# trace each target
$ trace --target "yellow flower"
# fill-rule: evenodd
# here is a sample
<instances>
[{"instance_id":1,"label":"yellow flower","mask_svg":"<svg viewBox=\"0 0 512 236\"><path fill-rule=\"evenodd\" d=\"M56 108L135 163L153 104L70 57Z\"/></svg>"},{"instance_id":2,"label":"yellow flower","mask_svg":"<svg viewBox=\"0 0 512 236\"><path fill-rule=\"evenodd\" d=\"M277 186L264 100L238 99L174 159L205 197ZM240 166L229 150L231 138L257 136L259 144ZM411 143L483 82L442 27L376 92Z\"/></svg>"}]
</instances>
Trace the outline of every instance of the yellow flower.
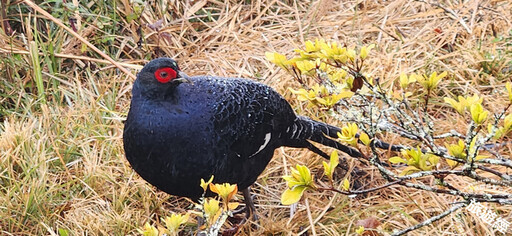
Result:
<instances>
[{"instance_id":1,"label":"yellow flower","mask_svg":"<svg viewBox=\"0 0 512 236\"><path fill-rule=\"evenodd\" d=\"M458 96L458 102L454 99L450 98L444 98L444 101L452 106L459 114L463 115L466 108L470 108L473 104L482 103L483 99L478 96L479 95L474 94L474 95L470 97L466 97Z\"/></svg>"},{"instance_id":2,"label":"yellow flower","mask_svg":"<svg viewBox=\"0 0 512 236\"><path fill-rule=\"evenodd\" d=\"M355 123L351 123L343 127L342 128L342 133L338 132L338 137L344 142L352 146L357 146L357 140L356 135L358 131L358 128L356 124Z\"/></svg>"},{"instance_id":3,"label":"yellow flower","mask_svg":"<svg viewBox=\"0 0 512 236\"><path fill-rule=\"evenodd\" d=\"M147 222L146 222L143 227L141 231L141 229L138 229L139 233L145 236L158 236L159 234L158 230L155 226L151 225Z\"/></svg>"},{"instance_id":4,"label":"yellow flower","mask_svg":"<svg viewBox=\"0 0 512 236\"><path fill-rule=\"evenodd\" d=\"M348 191L350 188L350 181L349 183L348 179L345 178L343 181L342 188L343 190Z\"/></svg>"},{"instance_id":5,"label":"yellow flower","mask_svg":"<svg viewBox=\"0 0 512 236\"><path fill-rule=\"evenodd\" d=\"M291 171L291 176L283 176L283 180L284 178L287 182L289 188L293 188L293 187L301 185L302 186L313 186L313 178L311 174L310 175L310 171L306 166L297 164L295 170L292 166Z\"/></svg>"},{"instance_id":6,"label":"yellow flower","mask_svg":"<svg viewBox=\"0 0 512 236\"><path fill-rule=\"evenodd\" d=\"M321 96L324 96L329 94L329 93L326 87L322 85L316 84L315 83L312 87L312 91L316 92L314 93L319 95Z\"/></svg>"},{"instance_id":7,"label":"yellow flower","mask_svg":"<svg viewBox=\"0 0 512 236\"><path fill-rule=\"evenodd\" d=\"M448 152L450 155L460 159L466 159L465 145L463 141L464 140L459 140L457 144L448 145L446 148L447 148Z\"/></svg>"},{"instance_id":8,"label":"yellow flower","mask_svg":"<svg viewBox=\"0 0 512 236\"><path fill-rule=\"evenodd\" d=\"M332 182L332 176L335 169L339 163L339 158L338 153L337 151L333 151L330 156L330 160L329 163L328 163L324 161L322 163L324 167L324 173Z\"/></svg>"},{"instance_id":9,"label":"yellow flower","mask_svg":"<svg viewBox=\"0 0 512 236\"><path fill-rule=\"evenodd\" d=\"M303 59L308 60L314 58L322 57L322 53L320 53L320 49L321 50L323 45L327 43L322 39L317 39L313 42L309 40L305 42L305 50L300 49L296 49L294 50L295 52L300 54L300 58Z\"/></svg>"},{"instance_id":10,"label":"yellow flower","mask_svg":"<svg viewBox=\"0 0 512 236\"><path fill-rule=\"evenodd\" d=\"M375 47L375 44L372 44L368 46L369 47L364 46L361 48L360 53L360 58L363 60L367 58L369 51Z\"/></svg>"},{"instance_id":11,"label":"yellow flower","mask_svg":"<svg viewBox=\"0 0 512 236\"><path fill-rule=\"evenodd\" d=\"M188 213L184 215L172 213L170 217L169 216L164 219L162 219L166 226L167 230L169 230L171 234L176 235L177 235L179 227L183 224L187 222L190 214Z\"/></svg>"},{"instance_id":12,"label":"yellow flower","mask_svg":"<svg viewBox=\"0 0 512 236\"><path fill-rule=\"evenodd\" d=\"M446 159L447 164L451 167L453 168L458 166L459 164L459 162L449 159Z\"/></svg>"},{"instance_id":13,"label":"yellow flower","mask_svg":"<svg viewBox=\"0 0 512 236\"><path fill-rule=\"evenodd\" d=\"M365 230L364 226L358 226L360 227L356 229L356 233L359 235L362 235L363 234Z\"/></svg>"},{"instance_id":14,"label":"yellow flower","mask_svg":"<svg viewBox=\"0 0 512 236\"><path fill-rule=\"evenodd\" d=\"M292 93L297 95L297 99L300 101L308 101L310 105L315 105L319 106L322 105L329 108L335 105L340 99L350 97L354 94L353 92L346 90L343 91L338 94L330 94L326 87L322 85L315 84L310 91L302 88L298 90L293 90L295 89L289 88Z\"/></svg>"},{"instance_id":15,"label":"yellow flower","mask_svg":"<svg viewBox=\"0 0 512 236\"><path fill-rule=\"evenodd\" d=\"M307 91L307 90L302 88L298 90L295 90L291 88L288 89L294 94L298 95L297 98L300 101L311 101L315 100L316 96L316 94L313 90Z\"/></svg>"},{"instance_id":16,"label":"yellow flower","mask_svg":"<svg viewBox=\"0 0 512 236\"><path fill-rule=\"evenodd\" d=\"M352 61L354 61L356 54L355 50L353 49L348 49L346 54L349 60L350 59Z\"/></svg>"},{"instance_id":17,"label":"yellow flower","mask_svg":"<svg viewBox=\"0 0 512 236\"><path fill-rule=\"evenodd\" d=\"M512 113L510 114L508 114L504 119L504 132L505 134L511 131L512 131Z\"/></svg>"},{"instance_id":18,"label":"yellow flower","mask_svg":"<svg viewBox=\"0 0 512 236\"><path fill-rule=\"evenodd\" d=\"M426 75L418 76L417 77L418 82L426 89L430 91L431 90L435 88L439 84L440 80L446 76L448 72L444 72L438 75L437 76L437 72L433 72L427 79L427 76Z\"/></svg>"},{"instance_id":19,"label":"yellow flower","mask_svg":"<svg viewBox=\"0 0 512 236\"><path fill-rule=\"evenodd\" d=\"M201 178L200 182L201 181L200 185L203 189L205 193L207 189L207 188L210 183L212 183L214 176L213 174L207 182L203 181L205 180Z\"/></svg>"},{"instance_id":20,"label":"yellow flower","mask_svg":"<svg viewBox=\"0 0 512 236\"><path fill-rule=\"evenodd\" d=\"M400 174L401 176L413 173L420 171L427 171L431 170L436 166L439 161L439 157L431 154L424 154L418 146L416 149L410 149L401 151L403 158L396 156L389 159L390 162L394 164L399 163L403 163L409 166L403 170Z\"/></svg>"},{"instance_id":21,"label":"yellow flower","mask_svg":"<svg viewBox=\"0 0 512 236\"><path fill-rule=\"evenodd\" d=\"M322 105L327 107L331 107L335 105L335 104L342 98L336 95L331 95L326 97L318 99L317 98L318 103Z\"/></svg>"},{"instance_id":22,"label":"yellow flower","mask_svg":"<svg viewBox=\"0 0 512 236\"><path fill-rule=\"evenodd\" d=\"M315 39L315 42L309 41L311 40L306 41L305 46L306 52L310 53L312 52L316 52L321 50L323 44L325 44L325 40L323 39Z\"/></svg>"},{"instance_id":23,"label":"yellow flower","mask_svg":"<svg viewBox=\"0 0 512 236\"><path fill-rule=\"evenodd\" d=\"M346 77L348 73L345 70L341 69L337 69L332 72L328 74L328 77L331 82L336 83L334 82L339 82Z\"/></svg>"},{"instance_id":24,"label":"yellow flower","mask_svg":"<svg viewBox=\"0 0 512 236\"><path fill-rule=\"evenodd\" d=\"M307 188L311 188L315 189L316 187L313 181L313 177L311 174L309 169L305 166L296 164L296 169L292 168L291 172L292 172L290 176L283 176L283 179L287 182L288 188L283 193L281 197L281 203L285 205L289 205L298 202Z\"/></svg>"},{"instance_id":25,"label":"yellow flower","mask_svg":"<svg viewBox=\"0 0 512 236\"><path fill-rule=\"evenodd\" d=\"M305 49L306 49L305 51L309 53L310 52L315 52L317 50L314 43L311 41L309 40L305 42Z\"/></svg>"},{"instance_id":26,"label":"yellow flower","mask_svg":"<svg viewBox=\"0 0 512 236\"><path fill-rule=\"evenodd\" d=\"M204 203L204 211L206 216L209 220L213 220L216 216L219 211L220 207L219 206L219 201L215 199L206 199Z\"/></svg>"},{"instance_id":27,"label":"yellow flower","mask_svg":"<svg viewBox=\"0 0 512 236\"><path fill-rule=\"evenodd\" d=\"M321 47L321 51L320 57L328 59L331 59L342 63L346 63L348 58L347 53L347 49L344 47L338 47L338 45L335 41L331 43L325 43L320 46Z\"/></svg>"},{"instance_id":28,"label":"yellow flower","mask_svg":"<svg viewBox=\"0 0 512 236\"><path fill-rule=\"evenodd\" d=\"M459 96L459 100L464 103L467 108L470 108L473 104L480 103L480 105L483 101L483 98L481 98L477 95L475 94L471 97L463 98Z\"/></svg>"},{"instance_id":29,"label":"yellow flower","mask_svg":"<svg viewBox=\"0 0 512 236\"><path fill-rule=\"evenodd\" d=\"M402 89L406 89L410 83L416 82L416 75L414 74L410 74L412 75L408 76L404 73L401 73L399 79L400 86Z\"/></svg>"},{"instance_id":30,"label":"yellow flower","mask_svg":"<svg viewBox=\"0 0 512 236\"><path fill-rule=\"evenodd\" d=\"M286 64L287 60L285 56L276 52L265 52L266 59L284 69L287 69Z\"/></svg>"},{"instance_id":31,"label":"yellow flower","mask_svg":"<svg viewBox=\"0 0 512 236\"><path fill-rule=\"evenodd\" d=\"M209 186L211 191L218 194L224 201L227 207L227 204L232 198L236 193L238 190L238 188L236 184L222 183L224 184L216 184L210 183Z\"/></svg>"},{"instance_id":32,"label":"yellow flower","mask_svg":"<svg viewBox=\"0 0 512 236\"><path fill-rule=\"evenodd\" d=\"M459 97L459 102L451 98L444 98L444 101L452 106L459 114L463 115L465 110L466 106L465 102L463 102L463 99L460 95Z\"/></svg>"},{"instance_id":33,"label":"yellow flower","mask_svg":"<svg viewBox=\"0 0 512 236\"><path fill-rule=\"evenodd\" d=\"M302 73L300 74L311 75L315 73L316 73L316 63L315 61L307 60L303 60L301 61L297 61L295 62L297 69Z\"/></svg>"},{"instance_id":34,"label":"yellow flower","mask_svg":"<svg viewBox=\"0 0 512 236\"><path fill-rule=\"evenodd\" d=\"M480 103L476 103L476 104L471 105L470 112L472 116L472 118L475 123L479 125L483 124L487 118L489 112L484 110L481 104Z\"/></svg>"},{"instance_id":35,"label":"yellow flower","mask_svg":"<svg viewBox=\"0 0 512 236\"><path fill-rule=\"evenodd\" d=\"M351 97L354 93L350 91L346 90L338 94L334 94L327 96L322 99L318 99L318 102L323 105L330 108L336 104L343 98Z\"/></svg>"}]
</instances>

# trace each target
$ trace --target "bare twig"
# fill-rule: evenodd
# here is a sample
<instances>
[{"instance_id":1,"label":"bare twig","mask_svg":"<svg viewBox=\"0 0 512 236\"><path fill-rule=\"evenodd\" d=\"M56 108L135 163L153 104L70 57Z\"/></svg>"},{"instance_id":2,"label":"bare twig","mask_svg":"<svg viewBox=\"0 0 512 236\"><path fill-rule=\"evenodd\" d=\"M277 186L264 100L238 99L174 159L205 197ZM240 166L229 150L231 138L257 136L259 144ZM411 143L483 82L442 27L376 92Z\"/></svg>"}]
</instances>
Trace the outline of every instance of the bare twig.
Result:
<instances>
[{"instance_id":1,"label":"bare twig","mask_svg":"<svg viewBox=\"0 0 512 236\"><path fill-rule=\"evenodd\" d=\"M405 229L396 233L392 234L392 236L396 236L403 235L409 232L420 228L424 226L429 225L438 220L439 220L463 207L464 206L468 204L466 203L458 203L460 204L455 204L454 206L438 215L432 217L420 223Z\"/></svg>"}]
</instances>

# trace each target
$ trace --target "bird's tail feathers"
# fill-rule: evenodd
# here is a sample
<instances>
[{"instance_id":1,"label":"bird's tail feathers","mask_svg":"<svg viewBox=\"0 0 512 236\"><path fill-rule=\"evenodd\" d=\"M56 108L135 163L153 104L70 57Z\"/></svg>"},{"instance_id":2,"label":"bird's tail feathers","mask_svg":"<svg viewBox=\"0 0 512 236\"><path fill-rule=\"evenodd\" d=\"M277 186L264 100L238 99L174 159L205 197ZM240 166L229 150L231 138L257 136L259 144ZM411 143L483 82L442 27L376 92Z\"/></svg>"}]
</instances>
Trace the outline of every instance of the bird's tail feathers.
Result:
<instances>
[{"instance_id":1,"label":"bird's tail feathers","mask_svg":"<svg viewBox=\"0 0 512 236\"><path fill-rule=\"evenodd\" d=\"M285 134L289 141L285 146L298 147L304 147L324 157L328 158L328 155L321 151L308 141L309 140L330 147L334 148L346 153L351 156L356 158L361 157L361 154L355 149L340 143L332 139L339 137L336 134L341 131L341 129L321 122L315 121L303 116L299 116L292 126L287 129Z\"/></svg>"}]
</instances>

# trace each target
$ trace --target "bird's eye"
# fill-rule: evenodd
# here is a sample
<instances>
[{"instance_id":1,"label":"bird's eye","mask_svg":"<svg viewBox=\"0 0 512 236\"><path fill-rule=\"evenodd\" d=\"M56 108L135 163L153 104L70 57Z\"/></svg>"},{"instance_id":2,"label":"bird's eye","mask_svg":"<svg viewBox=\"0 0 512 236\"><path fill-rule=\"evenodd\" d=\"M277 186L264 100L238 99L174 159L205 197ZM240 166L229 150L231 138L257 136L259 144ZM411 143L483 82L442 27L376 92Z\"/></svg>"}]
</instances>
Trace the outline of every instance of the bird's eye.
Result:
<instances>
[{"instance_id":1,"label":"bird's eye","mask_svg":"<svg viewBox=\"0 0 512 236\"><path fill-rule=\"evenodd\" d=\"M169 67L166 67L156 70L155 75L156 79L161 83L166 83L176 78L177 72L173 69Z\"/></svg>"}]
</instances>

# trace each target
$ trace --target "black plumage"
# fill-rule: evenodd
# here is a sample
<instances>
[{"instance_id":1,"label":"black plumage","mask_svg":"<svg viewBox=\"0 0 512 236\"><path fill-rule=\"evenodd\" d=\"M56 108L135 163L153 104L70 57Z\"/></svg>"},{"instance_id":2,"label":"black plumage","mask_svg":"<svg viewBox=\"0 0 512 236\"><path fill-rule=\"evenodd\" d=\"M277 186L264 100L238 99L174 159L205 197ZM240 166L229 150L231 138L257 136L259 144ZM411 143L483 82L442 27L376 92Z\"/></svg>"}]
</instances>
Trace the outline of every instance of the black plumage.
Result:
<instances>
[{"instance_id":1,"label":"black plumage","mask_svg":"<svg viewBox=\"0 0 512 236\"><path fill-rule=\"evenodd\" d=\"M133 86L131 105L125 125L123 138L126 157L137 173L154 186L172 195L183 196L196 200L200 197L203 191L199 185L201 177L206 180L212 175L216 176L213 182L237 184L240 190L248 188L263 171L271 159L276 148L283 146L309 149L327 158L327 155L314 146L311 141L342 150L352 156L359 156L358 152L337 142L330 138L336 138L340 129L302 116L297 116L286 100L269 86L246 79L205 76L189 77L182 73L174 60L167 58L161 58L150 61L140 72Z\"/></svg>"}]
</instances>

